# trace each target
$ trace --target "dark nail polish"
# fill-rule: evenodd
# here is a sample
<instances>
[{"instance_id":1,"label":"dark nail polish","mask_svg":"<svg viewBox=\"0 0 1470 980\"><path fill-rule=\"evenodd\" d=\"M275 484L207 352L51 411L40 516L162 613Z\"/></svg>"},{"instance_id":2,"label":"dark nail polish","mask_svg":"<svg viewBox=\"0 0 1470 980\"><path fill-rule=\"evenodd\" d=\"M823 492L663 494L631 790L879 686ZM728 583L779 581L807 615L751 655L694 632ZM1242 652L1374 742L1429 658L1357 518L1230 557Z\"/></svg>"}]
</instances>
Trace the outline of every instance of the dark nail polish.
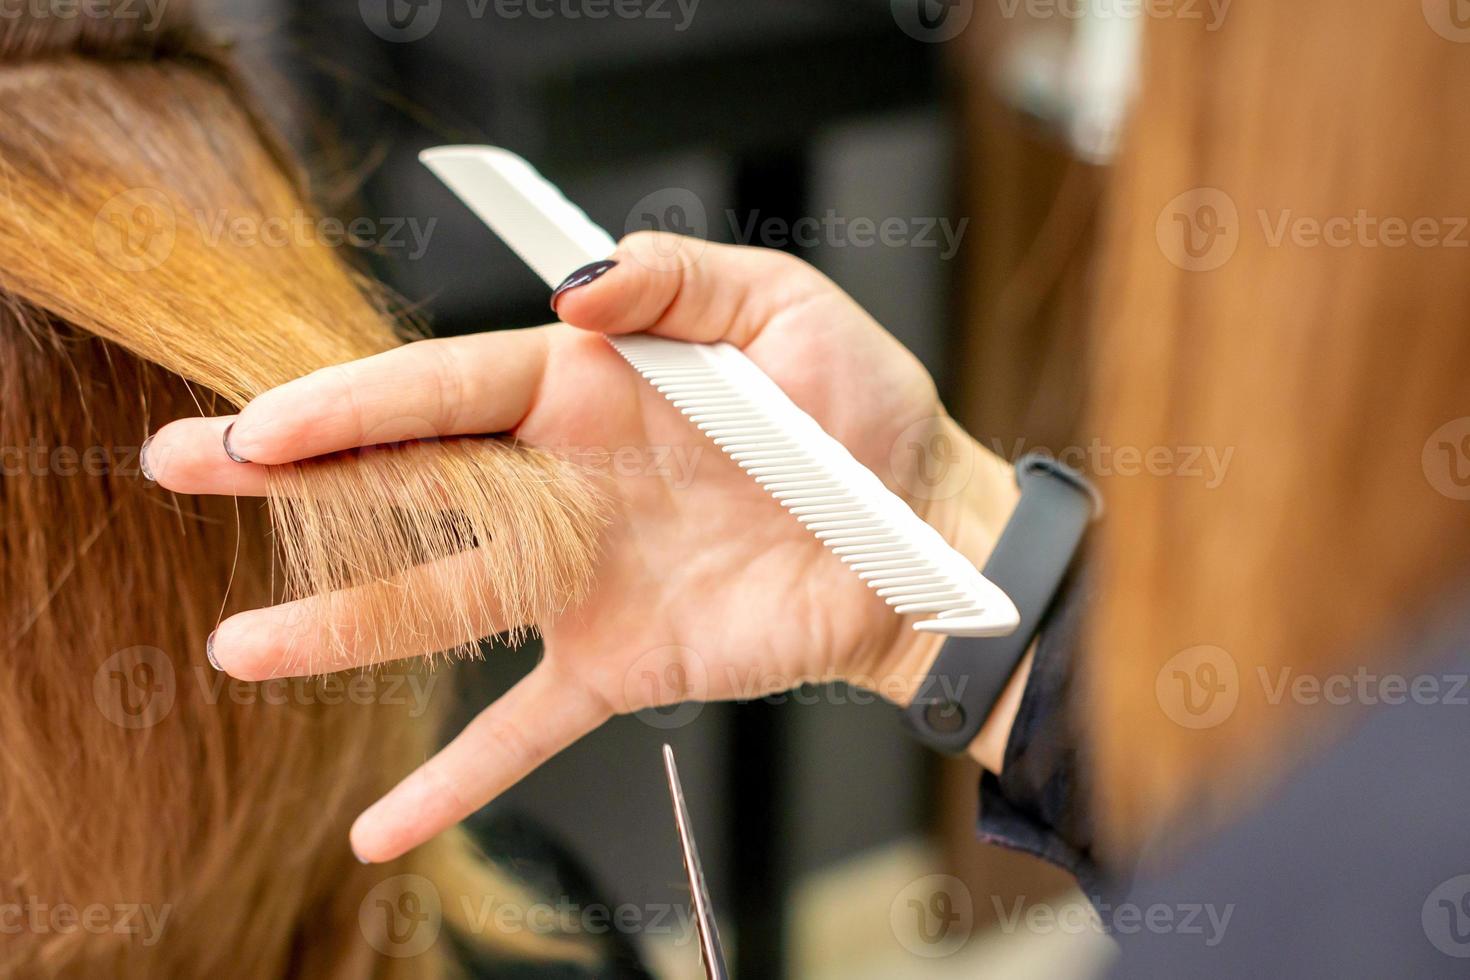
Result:
<instances>
[{"instance_id":1,"label":"dark nail polish","mask_svg":"<svg viewBox=\"0 0 1470 980\"><path fill-rule=\"evenodd\" d=\"M157 482L154 474L148 464L147 457L148 449L155 436L151 435L145 439L140 448L139 455L139 467L145 479L151 482Z\"/></svg>"},{"instance_id":2,"label":"dark nail polish","mask_svg":"<svg viewBox=\"0 0 1470 980\"><path fill-rule=\"evenodd\" d=\"M558 300L566 291L591 283L605 274L618 264L617 260L605 259L591 263L579 268L566 277L554 290L550 299L551 308L555 313Z\"/></svg>"},{"instance_id":3,"label":"dark nail polish","mask_svg":"<svg viewBox=\"0 0 1470 980\"><path fill-rule=\"evenodd\" d=\"M251 461L237 454L231 449L230 442L230 434L234 424L232 421L227 426L223 433L223 438L222 440L225 453L230 459L238 463L247 463Z\"/></svg>"},{"instance_id":4,"label":"dark nail polish","mask_svg":"<svg viewBox=\"0 0 1470 980\"><path fill-rule=\"evenodd\" d=\"M222 669L214 654L214 646L216 631L212 631L207 638L206 647L206 654L209 664L217 671L221 671Z\"/></svg>"}]
</instances>

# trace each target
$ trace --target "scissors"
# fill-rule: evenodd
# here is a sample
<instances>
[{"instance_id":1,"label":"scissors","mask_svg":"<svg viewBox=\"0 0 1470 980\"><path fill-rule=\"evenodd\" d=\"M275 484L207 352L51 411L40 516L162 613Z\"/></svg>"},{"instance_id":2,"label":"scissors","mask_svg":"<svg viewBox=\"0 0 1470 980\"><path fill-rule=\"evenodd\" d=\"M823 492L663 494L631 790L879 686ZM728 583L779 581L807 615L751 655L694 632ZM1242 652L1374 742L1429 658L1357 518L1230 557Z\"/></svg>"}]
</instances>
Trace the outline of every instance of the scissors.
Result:
<instances>
[{"instance_id":1,"label":"scissors","mask_svg":"<svg viewBox=\"0 0 1470 980\"><path fill-rule=\"evenodd\" d=\"M672 748L666 743L663 747L664 763L674 810L684 863L692 896L692 903L706 977L712 980L728 980L729 975L715 922L710 896L706 885L689 815Z\"/></svg>"}]
</instances>

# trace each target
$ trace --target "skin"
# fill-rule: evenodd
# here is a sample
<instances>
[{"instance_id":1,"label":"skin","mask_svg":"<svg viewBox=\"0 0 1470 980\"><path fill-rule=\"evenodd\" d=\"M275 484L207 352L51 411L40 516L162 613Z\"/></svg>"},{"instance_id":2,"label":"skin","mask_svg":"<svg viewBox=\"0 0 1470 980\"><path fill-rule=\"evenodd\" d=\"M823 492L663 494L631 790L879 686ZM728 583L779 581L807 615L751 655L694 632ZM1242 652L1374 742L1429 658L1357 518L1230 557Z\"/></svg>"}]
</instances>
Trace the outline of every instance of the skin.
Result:
<instances>
[{"instance_id":1,"label":"skin","mask_svg":"<svg viewBox=\"0 0 1470 980\"><path fill-rule=\"evenodd\" d=\"M180 493L263 495L269 466L363 445L430 436L505 432L553 451L664 447L697 464L685 482L643 466L607 468L614 510L592 592L581 606L542 626L546 656L529 675L484 711L442 750L357 818L350 834L354 850L363 861L388 861L459 821L614 714L689 700L750 699L790 688L808 679L844 680L906 705L944 638L914 631L630 369L597 334L646 331L670 338L737 344L806 411L977 565L984 562L1017 499L1010 467L964 434L944 413L932 381L917 360L836 285L799 259L769 250L711 244L660 233L639 233L621 242L610 273L560 295L555 311L564 322L538 328L426 341L307 376L260 395L235 417L179 419L159 431L147 448L149 468L161 486ZM306 658L293 627L307 601L237 614L219 625L211 650L221 670L247 681L287 675ZM965 484L937 499L917 499L904 489L920 486L917 455L902 448L915 431L947 438L972 464ZM970 753L997 771L1028 669L1024 660ZM226 457L221 439L231 422L230 445L243 464ZM515 624L482 623L486 636ZM402 648L404 658L433 651Z\"/></svg>"}]
</instances>

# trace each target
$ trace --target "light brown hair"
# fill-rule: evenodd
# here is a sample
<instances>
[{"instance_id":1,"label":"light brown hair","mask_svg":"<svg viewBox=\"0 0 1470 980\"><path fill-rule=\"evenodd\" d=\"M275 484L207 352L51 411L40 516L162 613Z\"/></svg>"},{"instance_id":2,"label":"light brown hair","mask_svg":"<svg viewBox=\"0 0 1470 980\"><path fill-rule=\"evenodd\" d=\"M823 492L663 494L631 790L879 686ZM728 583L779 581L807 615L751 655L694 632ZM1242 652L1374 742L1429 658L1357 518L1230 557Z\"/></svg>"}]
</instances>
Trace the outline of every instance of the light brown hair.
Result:
<instances>
[{"instance_id":1,"label":"light brown hair","mask_svg":"<svg viewBox=\"0 0 1470 980\"><path fill-rule=\"evenodd\" d=\"M416 592L393 587L394 578L416 564L478 546L477 559L430 565L457 603L446 615L463 632L439 645L454 647L485 623L530 626L577 599L589 578L600 525L598 495L576 468L556 458L494 438L461 438L351 454L280 469L266 511L258 501L175 497L148 485L138 472L136 448L148 432L181 415L225 413L275 384L404 342L380 294L354 273L341 252L310 236L273 245L210 237L211 217L256 223L312 214L291 161L252 109L223 52L204 38L185 3L173 2L158 26L123 16L20 14L0 20L0 439L8 464L0 494L0 595L7 627L0 679L0 904L88 907L146 906L167 919L151 943L125 930L25 928L0 942L0 974L103 976L432 976L448 968L447 941L406 959L363 909L373 887L405 874L437 891L447 926L464 926L467 903L524 900L521 888L479 862L459 830L390 864L360 867L346 843L350 819L433 751L438 710L386 696L378 677L367 703L321 704L308 680L272 699L207 667L204 640L223 613L363 585L367 602L323 605L331 647L379 641L383 657L409 637L443 636L444 609L422 609ZM583 955L581 948L522 932L470 937L500 955ZM341 665L331 660L296 665L319 674Z\"/></svg>"},{"instance_id":2,"label":"light brown hair","mask_svg":"<svg viewBox=\"0 0 1470 980\"><path fill-rule=\"evenodd\" d=\"M1193 19L1149 21L1142 92L1109 194L1093 410L1096 429L1113 450L1204 447L1232 456L1218 488L1182 473L1104 478L1108 505L1097 566L1098 599L1087 649L1092 735L1105 836L1116 847L1130 847L1167 824L1191 834L1248 804L1292 763L1352 721L1352 711L1275 696L1281 678L1389 670L1393 627L1429 606L1470 554L1470 512L1436 474L1434 434L1467 414L1465 374L1470 360L1470 283L1463 244L1470 189L1459 170L1470 149L1470 59L1415 4L1305 1L1234 5L1216 31ZM1328 241L1310 230L1334 218ZM1360 212L1379 222L1360 230Z\"/></svg>"}]
</instances>

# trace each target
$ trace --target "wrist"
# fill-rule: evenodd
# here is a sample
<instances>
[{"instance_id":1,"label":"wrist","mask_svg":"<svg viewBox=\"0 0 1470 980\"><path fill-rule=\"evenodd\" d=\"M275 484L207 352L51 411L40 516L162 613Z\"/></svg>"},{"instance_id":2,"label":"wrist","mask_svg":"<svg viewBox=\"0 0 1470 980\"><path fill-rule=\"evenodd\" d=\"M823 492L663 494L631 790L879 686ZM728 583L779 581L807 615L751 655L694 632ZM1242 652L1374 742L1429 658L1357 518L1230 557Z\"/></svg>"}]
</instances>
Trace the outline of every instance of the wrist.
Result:
<instances>
[{"instance_id":1,"label":"wrist","mask_svg":"<svg viewBox=\"0 0 1470 980\"><path fill-rule=\"evenodd\" d=\"M948 465L966 465L969 477L950 493L912 501L920 516L977 568L983 568L1020 497L1012 465L976 442L946 415L943 419L939 442L960 461ZM907 707L927 675L947 637L913 630L904 622L889 658L891 668L884 673L893 680L892 690L884 692L901 707Z\"/></svg>"},{"instance_id":2,"label":"wrist","mask_svg":"<svg viewBox=\"0 0 1470 980\"><path fill-rule=\"evenodd\" d=\"M967 748L967 754L984 768L998 774L1002 771L1007 745L1025 693L1035 654L1034 641L1015 669L974 739Z\"/></svg>"},{"instance_id":3,"label":"wrist","mask_svg":"<svg viewBox=\"0 0 1470 980\"><path fill-rule=\"evenodd\" d=\"M929 502L920 511L921 516L939 531L952 546L979 568L984 566L1021 497L1013 465L974 440L947 415L943 421L945 437L951 444L961 446L960 452L969 454L971 461L971 476L957 492Z\"/></svg>"},{"instance_id":4,"label":"wrist","mask_svg":"<svg viewBox=\"0 0 1470 980\"><path fill-rule=\"evenodd\" d=\"M959 523L942 528L951 541L961 542L978 533L989 549L982 569L992 586L1004 589L1016 605L1019 620L1009 633L960 640L918 641L905 656L908 674L904 720L921 742L944 753L967 753L998 774L1003 768L1011 736L1029 685L1035 643L1047 611L1063 584L1087 530L1102 507L1096 490L1083 476L1043 454L1031 454L1018 463L1018 486L995 507L966 494L959 511ZM936 509L941 521L949 509Z\"/></svg>"},{"instance_id":5,"label":"wrist","mask_svg":"<svg viewBox=\"0 0 1470 980\"><path fill-rule=\"evenodd\" d=\"M1042 454L1031 454L1016 464L1020 494L983 570L987 578L1011 597L1020 616L1016 627L1004 635L945 641L904 714L906 724L922 742L944 753L968 753L996 773L1003 768L1014 728L1030 684L1030 658L1047 613L1064 583L1089 526L1102 508L1096 489L1078 472Z\"/></svg>"}]
</instances>

